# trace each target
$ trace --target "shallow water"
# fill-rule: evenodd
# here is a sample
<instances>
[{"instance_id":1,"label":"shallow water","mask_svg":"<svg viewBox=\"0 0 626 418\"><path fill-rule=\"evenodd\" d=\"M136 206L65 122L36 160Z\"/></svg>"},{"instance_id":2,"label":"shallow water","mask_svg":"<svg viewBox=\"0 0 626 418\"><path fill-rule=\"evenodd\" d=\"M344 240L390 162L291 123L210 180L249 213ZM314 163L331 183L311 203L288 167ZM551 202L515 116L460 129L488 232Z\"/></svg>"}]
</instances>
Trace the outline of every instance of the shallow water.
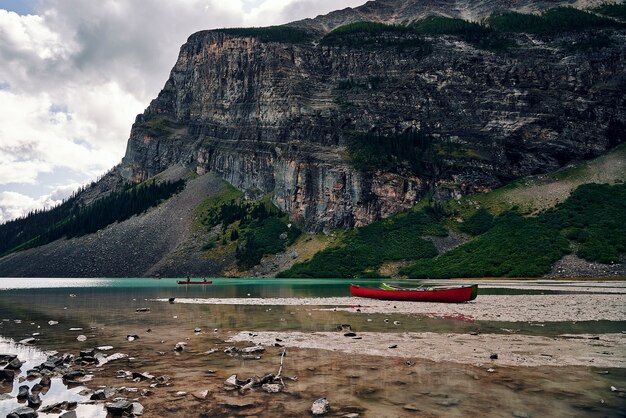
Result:
<instances>
[{"instance_id":1,"label":"shallow water","mask_svg":"<svg viewBox=\"0 0 626 418\"><path fill-rule=\"evenodd\" d=\"M569 416L613 417L624 416L626 402L622 392L612 392L609 387L626 388L626 371L622 369L601 370L585 367L501 367L491 374L483 366L413 361L407 364L406 359L357 356L322 350L289 349L285 362L285 376L298 376L298 381L286 381L289 392L271 395L259 391L244 395L223 392L222 383L232 373L245 378L277 371L281 347L271 347L257 360L246 360L223 353L228 335L242 330L307 331L331 331L341 324L349 324L357 331L395 332L414 331L464 333L468 332L555 335L562 333L610 333L626 329L625 321L551 322L540 324L481 321L393 314L355 315L349 312L316 309L310 306L187 305L158 302L153 299L176 297L290 297L347 296L349 280L215 279L212 285L179 286L171 279L0 279L0 353L16 353L23 359L39 365L45 349L77 354L81 349L106 345L114 346L113 351L128 354L132 358L108 363L87 386L130 384L114 378L116 370L122 369L170 375L175 385L140 401L146 408L146 416L306 416L313 400L325 396L331 401L333 417L356 411L363 417L456 416ZM45 404L66 400L79 400L76 388L69 391L58 379L43 399ZM211 389L210 401L201 402L190 397L180 399L174 396L177 390ZM254 405L240 410L221 405L234 399L251 401ZM16 345L12 342L29 337L37 333L37 348ZM86 410L77 416L100 417L102 406L80 405L100 409ZM177 355L172 349L177 341L188 341L186 352ZM16 405L1 401L0 417ZM356 282L375 287L380 281L364 280ZM131 342L125 336L135 334L141 338ZM82 334L88 338L84 343L75 338ZM135 312L145 306L150 312ZM200 335L193 332L194 328L202 328ZM10 391L17 393L17 381ZM212 354L202 354L212 349L218 350Z\"/></svg>"}]
</instances>

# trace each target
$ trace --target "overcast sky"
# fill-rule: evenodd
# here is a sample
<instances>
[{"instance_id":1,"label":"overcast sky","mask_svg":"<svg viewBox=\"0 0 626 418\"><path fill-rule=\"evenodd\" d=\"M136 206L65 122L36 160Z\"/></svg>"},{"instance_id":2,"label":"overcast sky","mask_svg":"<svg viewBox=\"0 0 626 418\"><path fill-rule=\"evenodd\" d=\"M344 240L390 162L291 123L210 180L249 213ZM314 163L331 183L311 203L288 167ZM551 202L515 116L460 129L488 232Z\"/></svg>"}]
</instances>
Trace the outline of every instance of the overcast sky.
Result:
<instances>
[{"instance_id":1,"label":"overcast sky","mask_svg":"<svg viewBox=\"0 0 626 418\"><path fill-rule=\"evenodd\" d=\"M221 27L273 25L314 16L334 10L364 4L364 0L27 0L0 0L0 223L22 215L31 210L58 204L75 189L103 174L121 160L134 117L143 111L165 83L180 47L189 35L199 30Z\"/></svg>"}]
</instances>

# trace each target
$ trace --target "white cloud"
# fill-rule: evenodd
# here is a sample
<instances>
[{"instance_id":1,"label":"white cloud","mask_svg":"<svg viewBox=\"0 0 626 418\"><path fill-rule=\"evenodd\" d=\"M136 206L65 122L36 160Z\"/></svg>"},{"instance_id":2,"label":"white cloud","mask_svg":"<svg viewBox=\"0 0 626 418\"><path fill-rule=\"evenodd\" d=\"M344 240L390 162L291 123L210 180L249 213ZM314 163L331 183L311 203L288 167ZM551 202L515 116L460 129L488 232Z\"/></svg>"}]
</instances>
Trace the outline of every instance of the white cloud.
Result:
<instances>
[{"instance_id":1,"label":"white cloud","mask_svg":"<svg viewBox=\"0 0 626 418\"><path fill-rule=\"evenodd\" d=\"M143 110L162 88L175 61L180 47L191 34L199 30L221 27L274 25L309 17L336 9L363 4L364 0L205 0L105 0L96 2L80 0L39 0L36 15L20 15L0 9L0 145L0 191L4 196L0 202L0 221L10 219L49 201L51 182L49 173L70 170L81 173L84 180L94 179L120 161L135 116ZM29 196L9 190L16 184L32 184L40 188Z\"/></svg>"}]
</instances>

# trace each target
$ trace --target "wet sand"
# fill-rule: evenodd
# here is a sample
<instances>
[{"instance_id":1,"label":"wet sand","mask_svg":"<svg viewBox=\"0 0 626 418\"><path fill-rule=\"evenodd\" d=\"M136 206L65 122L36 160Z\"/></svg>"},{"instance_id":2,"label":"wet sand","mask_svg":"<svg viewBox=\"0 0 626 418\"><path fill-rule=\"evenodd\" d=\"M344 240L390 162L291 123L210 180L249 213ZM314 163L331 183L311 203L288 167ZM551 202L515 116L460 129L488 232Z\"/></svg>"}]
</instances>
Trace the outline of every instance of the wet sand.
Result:
<instances>
[{"instance_id":1,"label":"wet sand","mask_svg":"<svg viewBox=\"0 0 626 418\"><path fill-rule=\"evenodd\" d=\"M435 303L424 303L388 301L351 297L309 298L188 298L175 299L177 303L186 304L284 306L324 306L333 308L321 308L363 313L432 315L437 316L463 316L474 320L518 322L573 321L595 321L599 320L626 321L626 294L604 294L589 293L583 294L537 295L479 295L475 301L461 304Z\"/></svg>"}]
</instances>

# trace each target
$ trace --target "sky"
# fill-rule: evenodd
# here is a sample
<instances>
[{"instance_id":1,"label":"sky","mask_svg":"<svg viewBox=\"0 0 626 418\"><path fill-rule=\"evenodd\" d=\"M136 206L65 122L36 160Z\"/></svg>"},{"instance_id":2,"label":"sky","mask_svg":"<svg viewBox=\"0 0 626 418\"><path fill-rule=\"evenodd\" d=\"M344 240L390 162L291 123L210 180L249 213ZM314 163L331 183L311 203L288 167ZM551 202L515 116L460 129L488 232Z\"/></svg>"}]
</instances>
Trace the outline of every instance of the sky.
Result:
<instances>
[{"instance_id":1,"label":"sky","mask_svg":"<svg viewBox=\"0 0 626 418\"><path fill-rule=\"evenodd\" d=\"M0 0L0 223L14 219L36 209L48 208L60 203L79 187L96 179L122 160L134 117L143 111L162 88L185 40L196 31L220 27L263 26L285 23L343 8L364 4L364 0L30 0Z\"/></svg>"}]
</instances>

